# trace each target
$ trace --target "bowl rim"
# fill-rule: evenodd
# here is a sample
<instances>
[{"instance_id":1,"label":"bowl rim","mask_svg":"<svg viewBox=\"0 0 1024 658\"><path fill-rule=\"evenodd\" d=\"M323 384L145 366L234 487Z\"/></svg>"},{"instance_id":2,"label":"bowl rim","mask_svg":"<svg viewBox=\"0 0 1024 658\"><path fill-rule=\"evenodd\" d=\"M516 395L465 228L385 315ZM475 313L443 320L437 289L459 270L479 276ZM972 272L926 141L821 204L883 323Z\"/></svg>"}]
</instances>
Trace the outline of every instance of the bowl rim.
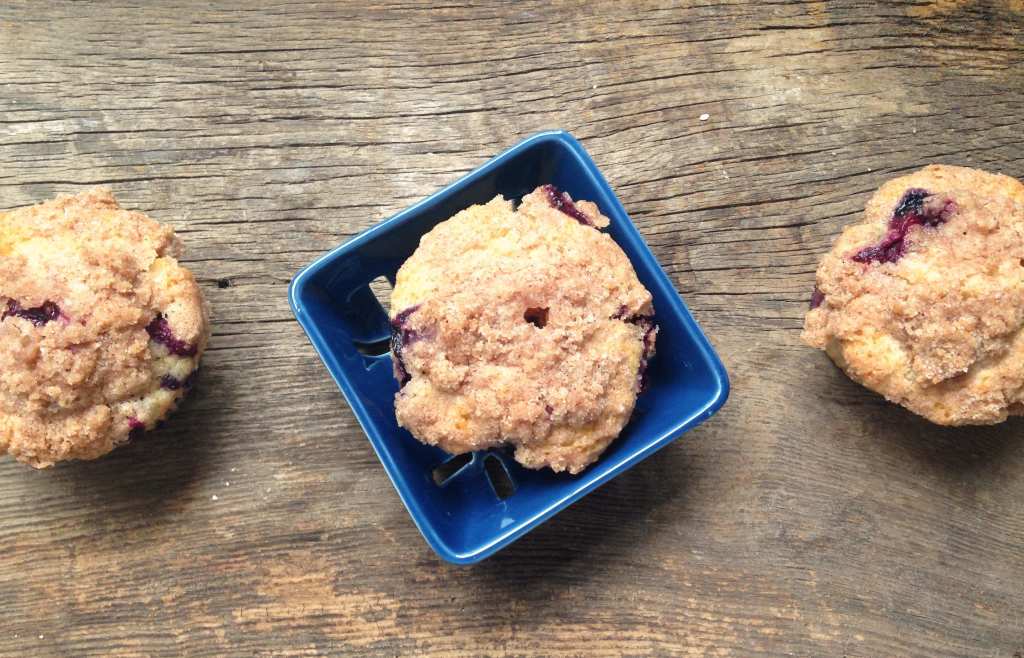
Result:
<instances>
[{"instance_id":1,"label":"bowl rim","mask_svg":"<svg viewBox=\"0 0 1024 658\"><path fill-rule=\"evenodd\" d=\"M424 539L441 558L453 564L464 565L476 563L504 548L567 507L651 455L715 414L727 401L730 390L728 374L722 362L612 189L582 145L565 130L548 130L531 135L423 199L372 226L322 255L296 272L289 284L288 297L291 309L314 349L350 406L357 421L369 440L388 477ZM371 241L391 227L408 221L440 200L463 190L490 173L521 152L544 142L556 142L570 150L580 168L604 194L617 216L627 224L624 237L635 251L652 262L653 282L670 302L670 312L681 316L687 335L708 366L715 384L707 401L649 440L643 448L628 454L602 475L585 481L523 520L519 520L487 542L468 551L459 552L447 544L427 518L417 498L397 476L400 469L383 445L383 434L370 419L367 409L349 381L348 375L328 350L322 348L327 342L319 327L305 312L302 296L311 278L337 259Z\"/></svg>"}]
</instances>

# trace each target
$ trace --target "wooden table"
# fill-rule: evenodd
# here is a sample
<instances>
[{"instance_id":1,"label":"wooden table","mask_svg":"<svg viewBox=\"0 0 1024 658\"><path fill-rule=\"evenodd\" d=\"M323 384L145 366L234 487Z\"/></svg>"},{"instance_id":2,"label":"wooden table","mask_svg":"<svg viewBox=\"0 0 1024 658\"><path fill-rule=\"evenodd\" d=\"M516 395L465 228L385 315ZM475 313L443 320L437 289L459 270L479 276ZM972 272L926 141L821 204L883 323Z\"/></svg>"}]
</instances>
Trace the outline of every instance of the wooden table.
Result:
<instances>
[{"instance_id":1,"label":"wooden table","mask_svg":"<svg viewBox=\"0 0 1024 658\"><path fill-rule=\"evenodd\" d=\"M123 203L176 226L215 313L214 333L200 386L163 430L100 461L38 471L0 462L0 655L307 656L321 655L610 656L627 655L1018 656L1024 651L1024 421L977 429L935 428L858 387L798 339L818 257L882 181L932 162L959 163L1024 177L1024 4L1018 0L914 2L724 2L720 3L526 2L266 3L44 3L8 0L0 8L0 207L15 207L94 184L111 185ZM420 537L348 408L289 312L285 287L297 268L542 128L570 129L592 153L732 373L733 396L720 414L497 556L472 568L441 563Z\"/></svg>"}]
</instances>

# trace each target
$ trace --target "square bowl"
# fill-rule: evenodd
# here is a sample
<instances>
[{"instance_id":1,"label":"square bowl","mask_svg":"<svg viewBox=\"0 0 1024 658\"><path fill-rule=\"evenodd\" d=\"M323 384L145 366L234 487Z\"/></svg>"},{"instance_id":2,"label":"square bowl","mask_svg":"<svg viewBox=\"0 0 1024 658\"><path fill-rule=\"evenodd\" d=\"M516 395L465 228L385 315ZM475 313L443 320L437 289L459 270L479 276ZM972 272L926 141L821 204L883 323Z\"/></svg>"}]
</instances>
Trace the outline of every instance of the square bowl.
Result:
<instances>
[{"instance_id":1,"label":"square bowl","mask_svg":"<svg viewBox=\"0 0 1024 658\"><path fill-rule=\"evenodd\" d=\"M724 367L588 153L567 131L548 131L530 137L440 191L343 244L298 272L290 284L289 297L294 313L366 433L398 493L429 545L445 560L458 564L475 563L503 548L578 499L634 465L712 415L725 403L730 385ZM659 331L656 356L649 363L647 387L640 395L631 421L595 464L576 476L521 468L505 450L488 451L454 458L436 448L422 444L396 423L393 401L398 388L387 347L390 331L389 318L368 285L380 276L393 283L397 270L418 246L420 238L434 226L473 204L485 203L498 194L516 199L549 182L578 199L592 200L611 221L606 230L629 257L641 281L652 294Z\"/></svg>"}]
</instances>

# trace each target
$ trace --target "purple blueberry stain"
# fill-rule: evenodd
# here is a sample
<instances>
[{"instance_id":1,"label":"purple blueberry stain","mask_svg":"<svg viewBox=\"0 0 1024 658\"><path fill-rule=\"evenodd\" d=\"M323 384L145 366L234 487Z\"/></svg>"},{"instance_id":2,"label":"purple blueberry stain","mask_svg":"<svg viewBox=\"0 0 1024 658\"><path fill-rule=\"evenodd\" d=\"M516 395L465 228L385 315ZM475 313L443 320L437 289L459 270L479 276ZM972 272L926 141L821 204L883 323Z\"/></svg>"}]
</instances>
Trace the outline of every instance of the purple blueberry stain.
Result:
<instances>
[{"instance_id":1,"label":"purple blueberry stain","mask_svg":"<svg viewBox=\"0 0 1024 658\"><path fill-rule=\"evenodd\" d=\"M906 253L908 232L915 226L934 228L949 220L956 210L956 203L951 198L941 203L928 203L931 193L921 188L911 188L906 191L896 206L888 223L886 235L875 244L861 249L852 258L855 262L866 263L874 262L885 263L895 263Z\"/></svg>"},{"instance_id":2,"label":"purple blueberry stain","mask_svg":"<svg viewBox=\"0 0 1024 658\"><path fill-rule=\"evenodd\" d=\"M129 433L129 439L132 440L139 438L144 433L146 429L145 423L144 423L134 416L128 417Z\"/></svg>"},{"instance_id":3,"label":"purple blueberry stain","mask_svg":"<svg viewBox=\"0 0 1024 658\"><path fill-rule=\"evenodd\" d=\"M645 326L654 322L654 314L647 314L637 313L627 316L628 310L627 306L620 306L619 310L612 316L612 319L618 319L630 324L634 324L640 326Z\"/></svg>"},{"instance_id":4,"label":"purple blueberry stain","mask_svg":"<svg viewBox=\"0 0 1024 658\"><path fill-rule=\"evenodd\" d=\"M648 382L647 372L649 363L655 352L656 337L658 332L658 328L653 315L637 313L627 316L628 310L623 304L611 318L619 319L642 328L644 333L642 338L643 348L637 379L638 392L646 389Z\"/></svg>"},{"instance_id":5,"label":"purple blueberry stain","mask_svg":"<svg viewBox=\"0 0 1024 658\"><path fill-rule=\"evenodd\" d=\"M160 380L160 387L164 389L171 390L188 389L193 386L196 371L192 371L183 381L174 376L169 374L163 375Z\"/></svg>"},{"instance_id":6,"label":"purple blueberry stain","mask_svg":"<svg viewBox=\"0 0 1024 658\"><path fill-rule=\"evenodd\" d=\"M547 184L542 187L547 199L549 205L581 223L581 224L594 227L592 220L577 207L566 193L560 190L552 184Z\"/></svg>"},{"instance_id":7,"label":"purple blueberry stain","mask_svg":"<svg viewBox=\"0 0 1024 658\"><path fill-rule=\"evenodd\" d=\"M638 392L645 390L648 384L648 366L651 359L655 353L655 346L658 329L652 316L644 316L637 325L644 328L643 340L643 349L637 377Z\"/></svg>"},{"instance_id":8,"label":"purple blueberry stain","mask_svg":"<svg viewBox=\"0 0 1024 658\"><path fill-rule=\"evenodd\" d=\"M34 307L24 308L20 303L13 299L8 299L6 308L0 316L0 321L4 321L8 316L21 318L29 321L36 326L42 326L61 317L61 311L58 305L51 301L46 301L38 307Z\"/></svg>"},{"instance_id":9,"label":"purple blueberry stain","mask_svg":"<svg viewBox=\"0 0 1024 658\"><path fill-rule=\"evenodd\" d=\"M147 325L146 330L152 340L165 346L171 354L178 356L187 357L194 356L197 352L197 346L177 338L171 328L169 323L162 313L158 313L154 319Z\"/></svg>"},{"instance_id":10,"label":"purple blueberry stain","mask_svg":"<svg viewBox=\"0 0 1024 658\"><path fill-rule=\"evenodd\" d=\"M811 310L818 308L824 302L825 298L825 294L815 285L811 296L809 305Z\"/></svg>"},{"instance_id":11,"label":"purple blueberry stain","mask_svg":"<svg viewBox=\"0 0 1024 658\"><path fill-rule=\"evenodd\" d=\"M421 306L417 304L402 311L391 320L391 350L393 358L394 377L399 381L400 387L405 385L411 379L411 375L407 370L403 356L404 347L419 339L418 332L408 327L408 317Z\"/></svg>"},{"instance_id":12,"label":"purple blueberry stain","mask_svg":"<svg viewBox=\"0 0 1024 658\"><path fill-rule=\"evenodd\" d=\"M197 369L190 372L184 380L180 380L172 375L168 374L160 378L160 388L170 391L176 391L180 389L189 389L196 384L196 376L200 370Z\"/></svg>"}]
</instances>

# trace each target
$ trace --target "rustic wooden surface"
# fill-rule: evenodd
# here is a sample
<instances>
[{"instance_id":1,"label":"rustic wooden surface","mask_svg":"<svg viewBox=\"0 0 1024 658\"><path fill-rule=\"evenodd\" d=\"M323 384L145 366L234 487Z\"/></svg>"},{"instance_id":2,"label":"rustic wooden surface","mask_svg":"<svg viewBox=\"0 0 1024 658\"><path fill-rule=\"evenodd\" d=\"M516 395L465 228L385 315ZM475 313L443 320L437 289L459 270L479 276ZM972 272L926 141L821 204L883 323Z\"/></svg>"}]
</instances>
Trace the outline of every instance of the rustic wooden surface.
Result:
<instances>
[{"instance_id":1,"label":"rustic wooden surface","mask_svg":"<svg viewBox=\"0 0 1024 658\"><path fill-rule=\"evenodd\" d=\"M95 183L110 184L123 202L178 227L217 320L200 387L164 430L103 460L40 471L0 462L0 655L454 655L1017 656L1024 654L1024 424L960 430L934 428L859 388L797 340L818 256L884 179L931 162L959 163L1024 177L1024 4L1018 0L887 2L531 2L249 3L211 8L207 2L42 3L17 0L0 5L0 207L15 207ZM526 135L552 126L569 129L588 147L727 364L734 395L718 416L492 559L468 569L444 565L420 538L357 424L288 310L285 291L291 275L312 258L454 179Z\"/></svg>"}]
</instances>

